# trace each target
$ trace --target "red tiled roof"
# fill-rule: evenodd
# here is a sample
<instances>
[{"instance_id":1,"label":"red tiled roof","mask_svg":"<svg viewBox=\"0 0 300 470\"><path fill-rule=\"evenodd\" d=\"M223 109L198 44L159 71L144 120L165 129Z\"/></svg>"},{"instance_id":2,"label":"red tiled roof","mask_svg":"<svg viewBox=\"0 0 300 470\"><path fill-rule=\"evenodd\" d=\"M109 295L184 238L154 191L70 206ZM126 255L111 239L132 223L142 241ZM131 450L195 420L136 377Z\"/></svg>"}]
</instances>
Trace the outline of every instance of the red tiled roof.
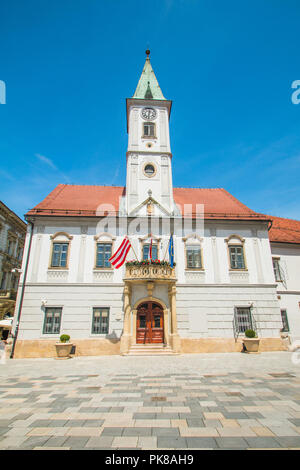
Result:
<instances>
[{"instance_id":1,"label":"red tiled roof","mask_svg":"<svg viewBox=\"0 0 300 470\"><path fill-rule=\"evenodd\" d=\"M300 243L300 221L261 214L256 213L243 204L224 189L222 188L173 188L174 200L181 212L190 215L195 213L197 204L204 204L204 219L253 220L272 220L272 226L269 232L270 242ZM29 211L26 215L42 215L95 216L107 211L111 214L118 213L120 198L125 195L125 187L107 186L72 185L59 184L42 202ZM188 205L185 209L183 205Z\"/></svg>"},{"instance_id":2,"label":"red tiled roof","mask_svg":"<svg viewBox=\"0 0 300 470\"><path fill-rule=\"evenodd\" d=\"M264 215L256 213L239 201L223 188L174 188L173 192L175 201L182 213L190 212L190 208L192 209L192 213L196 214L196 205L203 204L204 214L204 219L240 219L244 220L255 219L264 219L268 220ZM183 209L186 204L186 210Z\"/></svg>"},{"instance_id":3,"label":"red tiled roof","mask_svg":"<svg viewBox=\"0 0 300 470\"><path fill-rule=\"evenodd\" d=\"M26 215L64 215L75 216L82 215L91 216L103 213L107 209L110 214L118 212L119 207L119 198L125 194L125 187L104 186L72 185L59 184L42 202L29 211ZM174 188L174 198L175 202L182 213L189 216L196 213L196 204L204 204L204 219L225 219L246 220L261 219L268 220L264 215L256 213L243 204L222 188Z\"/></svg>"},{"instance_id":4,"label":"red tiled roof","mask_svg":"<svg viewBox=\"0 0 300 470\"><path fill-rule=\"evenodd\" d=\"M117 212L119 207L119 198L125 194L125 187L78 185L73 185L59 184L44 200L28 212L26 215L63 215L76 216L80 215L93 216L97 215L97 210L100 213L106 210L110 213Z\"/></svg>"},{"instance_id":5,"label":"red tiled roof","mask_svg":"<svg viewBox=\"0 0 300 470\"><path fill-rule=\"evenodd\" d=\"M269 237L271 242L290 243L300 243L300 221L272 216L266 216L272 220L272 226L269 232Z\"/></svg>"}]
</instances>

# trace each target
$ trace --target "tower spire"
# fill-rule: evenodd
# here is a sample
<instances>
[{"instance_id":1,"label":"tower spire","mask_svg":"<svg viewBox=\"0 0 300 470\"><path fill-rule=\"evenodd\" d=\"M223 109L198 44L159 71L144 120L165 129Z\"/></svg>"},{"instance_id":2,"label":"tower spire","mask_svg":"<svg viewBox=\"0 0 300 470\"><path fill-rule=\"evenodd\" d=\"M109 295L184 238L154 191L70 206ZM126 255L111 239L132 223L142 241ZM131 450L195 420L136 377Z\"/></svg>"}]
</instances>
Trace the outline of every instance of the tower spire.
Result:
<instances>
[{"instance_id":1,"label":"tower spire","mask_svg":"<svg viewBox=\"0 0 300 470\"><path fill-rule=\"evenodd\" d=\"M146 51L146 61L136 89L133 98L140 99L148 99L161 100L165 100L152 67L150 61L150 51L148 47Z\"/></svg>"}]
</instances>

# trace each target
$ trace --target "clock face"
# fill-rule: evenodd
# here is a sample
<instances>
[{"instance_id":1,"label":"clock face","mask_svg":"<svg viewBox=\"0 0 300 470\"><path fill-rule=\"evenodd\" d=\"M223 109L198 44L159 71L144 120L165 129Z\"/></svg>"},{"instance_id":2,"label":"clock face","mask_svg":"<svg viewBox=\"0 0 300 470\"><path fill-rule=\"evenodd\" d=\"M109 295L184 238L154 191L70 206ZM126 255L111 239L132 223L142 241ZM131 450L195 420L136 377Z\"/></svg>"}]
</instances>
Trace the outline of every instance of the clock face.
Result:
<instances>
[{"instance_id":1,"label":"clock face","mask_svg":"<svg viewBox=\"0 0 300 470\"><path fill-rule=\"evenodd\" d=\"M143 119L148 120L154 120L156 117L157 113L155 109L148 107L150 108L143 108L141 114L143 118Z\"/></svg>"}]
</instances>

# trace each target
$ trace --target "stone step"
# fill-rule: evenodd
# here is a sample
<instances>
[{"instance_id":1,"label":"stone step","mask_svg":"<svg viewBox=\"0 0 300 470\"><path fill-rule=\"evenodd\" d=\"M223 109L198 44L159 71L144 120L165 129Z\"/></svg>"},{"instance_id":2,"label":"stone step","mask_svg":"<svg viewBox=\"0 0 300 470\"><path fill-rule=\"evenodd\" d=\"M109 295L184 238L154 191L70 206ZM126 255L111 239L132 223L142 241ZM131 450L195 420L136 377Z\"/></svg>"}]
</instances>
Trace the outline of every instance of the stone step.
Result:
<instances>
[{"instance_id":1,"label":"stone step","mask_svg":"<svg viewBox=\"0 0 300 470\"><path fill-rule=\"evenodd\" d=\"M173 351L169 346L161 344L135 344L137 345L132 345L128 353L124 355L131 356L154 356L152 355L158 356L162 356L178 354L173 352Z\"/></svg>"}]
</instances>

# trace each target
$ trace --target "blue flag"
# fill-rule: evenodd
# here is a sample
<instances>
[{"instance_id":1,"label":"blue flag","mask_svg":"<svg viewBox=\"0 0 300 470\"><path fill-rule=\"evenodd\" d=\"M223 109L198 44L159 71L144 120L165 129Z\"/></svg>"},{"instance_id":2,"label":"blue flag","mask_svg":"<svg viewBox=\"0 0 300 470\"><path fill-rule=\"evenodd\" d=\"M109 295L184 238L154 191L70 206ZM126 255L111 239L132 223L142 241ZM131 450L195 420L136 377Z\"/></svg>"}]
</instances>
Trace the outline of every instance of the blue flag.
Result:
<instances>
[{"instance_id":1,"label":"blue flag","mask_svg":"<svg viewBox=\"0 0 300 470\"><path fill-rule=\"evenodd\" d=\"M173 269L174 265L174 250L173 233L170 237L169 244L169 259L170 265Z\"/></svg>"}]
</instances>

